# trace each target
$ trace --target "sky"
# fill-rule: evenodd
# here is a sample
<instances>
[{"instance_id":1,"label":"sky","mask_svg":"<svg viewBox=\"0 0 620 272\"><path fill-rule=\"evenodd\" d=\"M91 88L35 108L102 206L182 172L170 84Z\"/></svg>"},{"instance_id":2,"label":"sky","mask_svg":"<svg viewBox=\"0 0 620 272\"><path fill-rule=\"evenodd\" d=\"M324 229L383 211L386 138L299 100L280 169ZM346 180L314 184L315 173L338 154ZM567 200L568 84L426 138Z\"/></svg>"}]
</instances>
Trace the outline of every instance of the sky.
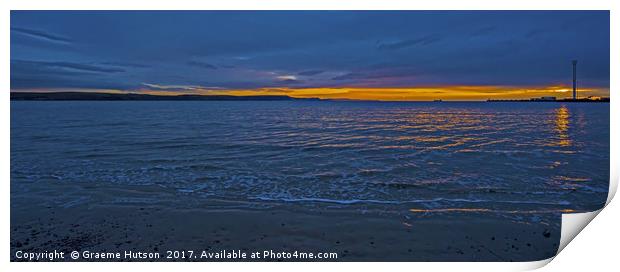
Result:
<instances>
[{"instance_id":1,"label":"sky","mask_svg":"<svg viewBox=\"0 0 620 272\"><path fill-rule=\"evenodd\" d=\"M610 58L609 11L11 11L11 91L66 91L140 93L170 95L186 94L279 95L341 99L387 100L475 100L525 98L544 96L569 97L572 92L572 59L578 60L578 84L580 96L609 96Z\"/></svg>"}]
</instances>

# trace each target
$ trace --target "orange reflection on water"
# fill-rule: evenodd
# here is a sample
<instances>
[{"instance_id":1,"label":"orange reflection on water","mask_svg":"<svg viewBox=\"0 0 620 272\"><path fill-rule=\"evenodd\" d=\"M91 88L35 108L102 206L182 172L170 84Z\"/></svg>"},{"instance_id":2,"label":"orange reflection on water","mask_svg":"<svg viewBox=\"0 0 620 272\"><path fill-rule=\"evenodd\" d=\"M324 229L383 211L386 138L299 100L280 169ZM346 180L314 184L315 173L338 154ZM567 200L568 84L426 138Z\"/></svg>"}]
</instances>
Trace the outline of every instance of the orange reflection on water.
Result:
<instances>
[{"instance_id":1,"label":"orange reflection on water","mask_svg":"<svg viewBox=\"0 0 620 272\"><path fill-rule=\"evenodd\" d=\"M445 208L443 209L410 209L409 211L416 213L421 213L440 212L489 212L493 210L482 208Z\"/></svg>"},{"instance_id":2,"label":"orange reflection on water","mask_svg":"<svg viewBox=\"0 0 620 272\"><path fill-rule=\"evenodd\" d=\"M577 210L570 209L548 210L496 210L484 208L441 208L439 209L409 209L410 212L417 213L436 213L459 212L491 212L495 213L516 214L528 214L551 213L573 213Z\"/></svg>"},{"instance_id":3,"label":"orange reflection on water","mask_svg":"<svg viewBox=\"0 0 620 272\"><path fill-rule=\"evenodd\" d=\"M555 132L558 133L558 140L557 145L565 147L571 145L571 141L568 134L568 129L570 125L569 119L570 115L568 108L564 105L563 105L555 111Z\"/></svg>"}]
</instances>

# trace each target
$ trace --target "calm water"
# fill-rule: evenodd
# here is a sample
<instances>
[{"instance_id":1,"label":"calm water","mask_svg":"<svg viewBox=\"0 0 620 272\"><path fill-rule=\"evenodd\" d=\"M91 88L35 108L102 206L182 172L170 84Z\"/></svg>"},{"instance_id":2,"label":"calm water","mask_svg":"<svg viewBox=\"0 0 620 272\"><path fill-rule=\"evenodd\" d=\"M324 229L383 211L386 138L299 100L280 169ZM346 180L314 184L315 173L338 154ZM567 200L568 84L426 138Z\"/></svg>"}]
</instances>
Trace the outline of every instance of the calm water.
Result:
<instances>
[{"instance_id":1,"label":"calm water","mask_svg":"<svg viewBox=\"0 0 620 272\"><path fill-rule=\"evenodd\" d=\"M63 206L94 204L99 201L158 203L158 191L205 200L212 199L243 203L249 207L279 203L290 205L329 205L333 208L373 205L428 211L476 210L512 214L519 213L593 210L602 206L607 197L609 174L609 104L513 103L391 103L369 102L202 102L198 101L176 102L44 102L20 101L11 103L11 198L15 201L39 189L40 202ZM90 197L93 186L150 188L147 194L131 199L110 195L100 199Z\"/></svg>"}]
</instances>

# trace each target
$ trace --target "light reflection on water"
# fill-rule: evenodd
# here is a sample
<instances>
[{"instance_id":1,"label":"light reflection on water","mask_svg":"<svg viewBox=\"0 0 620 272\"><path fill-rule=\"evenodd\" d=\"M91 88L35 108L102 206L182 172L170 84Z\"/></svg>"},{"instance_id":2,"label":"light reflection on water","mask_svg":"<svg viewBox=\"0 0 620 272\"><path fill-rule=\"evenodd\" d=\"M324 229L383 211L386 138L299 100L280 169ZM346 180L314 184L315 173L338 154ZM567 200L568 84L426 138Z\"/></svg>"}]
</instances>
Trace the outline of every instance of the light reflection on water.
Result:
<instances>
[{"instance_id":1,"label":"light reflection on water","mask_svg":"<svg viewBox=\"0 0 620 272\"><path fill-rule=\"evenodd\" d=\"M517 214L533 214L556 213L573 213L577 211L571 209L551 210L496 210L481 208L445 208L443 209L410 209L410 212L415 213L450 213L454 212L467 213L486 213L490 212L494 213Z\"/></svg>"},{"instance_id":2,"label":"light reflection on water","mask_svg":"<svg viewBox=\"0 0 620 272\"><path fill-rule=\"evenodd\" d=\"M606 198L609 176L609 104L511 103L411 103L303 102L140 102L109 103L83 102L11 102L11 169L12 197L32 191L32 184L44 181L66 184L103 184L111 186L154 186L183 195L248 202L353 205L376 205L399 206L422 210L477 209L523 211L585 209L601 206ZM59 191L55 196L80 195L83 186L75 186L76 192ZM157 193L148 196L157 202Z\"/></svg>"},{"instance_id":3,"label":"light reflection on water","mask_svg":"<svg viewBox=\"0 0 620 272\"><path fill-rule=\"evenodd\" d=\"M563 105L555 111L556 113L555 126L555 130L558 134L558 140L557 144L560 146L571 146L571 141L568 132L569 127L570 123L569 117L570 117L568 108L564 105Z\"/></svg>"}]
</instances>

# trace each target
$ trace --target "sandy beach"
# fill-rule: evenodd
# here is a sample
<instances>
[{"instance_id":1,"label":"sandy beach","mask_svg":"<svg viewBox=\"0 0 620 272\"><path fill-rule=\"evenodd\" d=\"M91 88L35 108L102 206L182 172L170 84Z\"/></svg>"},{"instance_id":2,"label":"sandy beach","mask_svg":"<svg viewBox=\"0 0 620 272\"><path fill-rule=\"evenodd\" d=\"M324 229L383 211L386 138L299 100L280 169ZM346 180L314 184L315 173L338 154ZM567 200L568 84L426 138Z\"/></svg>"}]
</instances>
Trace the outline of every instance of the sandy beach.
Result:
<instances>
[{"instance_id":1,"label":"sandy beach","mask_svg":"<svg viewBox=\"0 0 620 272\"><path fill-rule=\"evenodd\" d=\"M311 209L303 205L267 205L261 208L250 209L242 208L243 203L210 201L172 192L157 200L161 203L168 201L176 203L177 208L163 208L159 205L139 203L141 198L151 193L148 188L118 189L109 187L93 189L87 197L100 203L109 203L105 195L134 200L119 204L93 204L84 203L66 206L40 202L33 207L36 200L31 198L17 198L12 201L11 228L11 242L12 260L24 261L15 257L15 252L63 251L118 252L159 252L162 256L157 259L123 259L123 261L215 261L211 259L166 259L167 251L220 252L224 250L238 250L245 252L272 250L276 252L337 252L337 259L305 259L304 261L528 261L550 258L555 254L559 239L559 228L544 219L554 223L553 216L545 217L538 223L519 222L483 212L454 212L402 214L372 206L352 205L343 208L326 205L315 206ZM217 261L295 261L295 259L273 258L256 260L257 259L217 259ZM77 261L102 260L81 258ZM182 202L193 208L183 208Z\"/></svg>"}]
</instances>

